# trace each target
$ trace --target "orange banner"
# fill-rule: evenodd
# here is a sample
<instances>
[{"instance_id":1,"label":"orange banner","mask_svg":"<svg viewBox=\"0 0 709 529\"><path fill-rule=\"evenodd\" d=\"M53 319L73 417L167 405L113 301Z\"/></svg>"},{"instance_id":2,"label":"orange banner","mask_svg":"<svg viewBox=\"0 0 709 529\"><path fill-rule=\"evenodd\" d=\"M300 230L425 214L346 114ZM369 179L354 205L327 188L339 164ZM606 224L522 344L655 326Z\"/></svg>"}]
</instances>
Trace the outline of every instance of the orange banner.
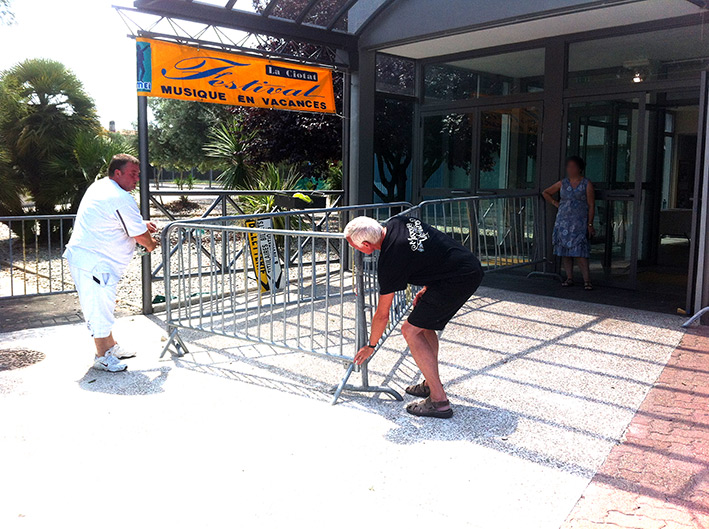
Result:
<instances>
[{"instance_id":1,"label":"orange banner","mask_svg":"<svg viewBox=\"0 0 709 529\"><path fill-rule=\"evenodd\" d=\"M299 111L330 113L335 113L335 102L331 70L249 56L203 49L139 37L136 42L137 50L137 87L138 95L215 103L238 106L247 106Z\"/></svg>"}]
</instances>

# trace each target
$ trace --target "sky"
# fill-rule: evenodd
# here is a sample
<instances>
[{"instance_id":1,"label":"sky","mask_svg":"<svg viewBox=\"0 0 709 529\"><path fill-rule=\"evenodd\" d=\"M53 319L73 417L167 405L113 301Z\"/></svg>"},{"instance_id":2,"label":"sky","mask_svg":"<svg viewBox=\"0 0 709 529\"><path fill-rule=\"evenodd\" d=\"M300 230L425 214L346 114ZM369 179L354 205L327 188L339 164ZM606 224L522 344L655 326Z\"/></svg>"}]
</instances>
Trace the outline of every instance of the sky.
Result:
<instances>
[{"instance_id":1,"label":"sky","mask_svg":"<svg viewBox=\"0 0 709 529\"><path fill-rule=\"evenodd\" d=\"M0 26L0 70L4 70L26 59L33 58L45 58L60 61L73 71L82 82L89 95L94 98L102 125L107 128L110 120L114 120L118 130L132 128L137 119L135 48L134 41L127 37L129 31L111 5L133 5L131 0L12 0L11 7L15 13L16 23L11 26Z\"/></svg>"}]
</instances>

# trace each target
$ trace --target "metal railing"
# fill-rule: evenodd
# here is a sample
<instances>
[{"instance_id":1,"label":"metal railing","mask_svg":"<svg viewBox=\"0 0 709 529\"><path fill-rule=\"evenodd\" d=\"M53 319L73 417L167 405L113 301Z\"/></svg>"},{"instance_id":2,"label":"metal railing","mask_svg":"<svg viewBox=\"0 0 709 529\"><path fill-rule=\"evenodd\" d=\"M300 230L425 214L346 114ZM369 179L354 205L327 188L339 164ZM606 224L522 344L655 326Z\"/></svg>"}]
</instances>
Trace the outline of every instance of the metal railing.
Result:
<instances>
[{"instance_id":1,"label":"metal railing","mask_svg":"<svg viewBox=\"0 0 709 529\"><path fill-rule=\"evenodd\" d=\"M450 235L480 256L485 268L490 271L534 264L542 260L542 246L537 242L539 201L531 194L527 196L488 196L429 201L407 208L405 203L346 207L327 210L282 212L253 216L241 216L172 223L163 232L163 245L172 240L177 250L173 255L164 253L166 314L169 339L160 356L173 348L176 354L182 355L189 351L180 335L180 330L195 330L267 344L272 346L315 355L343 362L348 369L334 391L333 405L343 391L384 392L400 400L400 395L391 388L369 385L368 364L374 355L360 367L353 364L354 354L367 342L369 325L378 302L377 255L366 256L349 248L341 232L347 221L357 215L367 215L383 221L395 214L416 217ZM375 353L407 314L419 287L410 286L394 295L388 327L376 348ZM353 372L361 372L361 383L357 385L347 383Z\"/></svg>"},{"instance_id":2,"label":"metal railing","mask_svg":"<svg viewBox=\"0 0 709 529\"><path fill-rule=\"evenodd\" d=\"M8 216L0 217L0 297L16 297L73 292L74 286L67 263L62 255L76 216L75 215L42 215Z\"/></svg>"}]
</instances>

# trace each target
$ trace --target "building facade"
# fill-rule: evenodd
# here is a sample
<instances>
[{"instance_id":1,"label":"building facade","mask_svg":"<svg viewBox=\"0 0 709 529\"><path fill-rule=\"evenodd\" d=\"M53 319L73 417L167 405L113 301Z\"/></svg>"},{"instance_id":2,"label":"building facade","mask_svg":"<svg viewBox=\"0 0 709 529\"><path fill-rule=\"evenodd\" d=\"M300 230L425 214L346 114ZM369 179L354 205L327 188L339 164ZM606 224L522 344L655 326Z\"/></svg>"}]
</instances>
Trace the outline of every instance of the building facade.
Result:
<instances>
[{"instance_id":1,"label":"building facade","mask_svg":"<svg viewBox=\"0 0 709 529\"><path fill-rule=\"evenodd\" d=\"M408 0L390 2L359 35L358 71L351 73L351 125L349 129L349 200L354 203L406 200L416 202L433 198L485 194L537 194L563 176L565 157L579 154L587 163L586 175L596 186L596 236L592 241L591 270L595 282L611 287L652 292L675 299L677 307L693 312L709 303L709 261L705 259L707 240L707 71L709 67L709 14L703 1L686 0L489 2L480 0ZM358 13L368 17L375 2L359 1L349 13L349 25L358 25ZM545 210L545 231L552 231L554 210ZM545 253L553 263L550 247Z\"/></svg>"}]
</instances>

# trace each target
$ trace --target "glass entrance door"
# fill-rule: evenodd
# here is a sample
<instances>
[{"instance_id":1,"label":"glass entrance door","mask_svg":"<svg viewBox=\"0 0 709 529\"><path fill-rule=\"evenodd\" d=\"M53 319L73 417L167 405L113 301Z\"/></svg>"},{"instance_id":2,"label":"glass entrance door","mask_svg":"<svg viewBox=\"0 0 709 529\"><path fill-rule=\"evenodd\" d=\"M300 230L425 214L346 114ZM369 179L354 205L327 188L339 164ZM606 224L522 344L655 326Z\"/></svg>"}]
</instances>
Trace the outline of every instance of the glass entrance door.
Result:
<instances>
[{"instance_id":1,"label":"glass entrance door","mask_svg":"<svg viewBox=\"0 0 709 529\"><path fill-rule=\"evenodd\" d=\"M580 155L586 162L586 177L593 182L596 193L596 213L594 223L596 234L591 241L591 253L590 266L593 282L621 284L634 288L637 277L637 260L638 212L640 196L638 186L639 169L642 163L642 154L638 146L646 143L642 138L644 130L640 98L630 99L573 103L567 104L567 155Z\"/></svg>"}]
</instances>

